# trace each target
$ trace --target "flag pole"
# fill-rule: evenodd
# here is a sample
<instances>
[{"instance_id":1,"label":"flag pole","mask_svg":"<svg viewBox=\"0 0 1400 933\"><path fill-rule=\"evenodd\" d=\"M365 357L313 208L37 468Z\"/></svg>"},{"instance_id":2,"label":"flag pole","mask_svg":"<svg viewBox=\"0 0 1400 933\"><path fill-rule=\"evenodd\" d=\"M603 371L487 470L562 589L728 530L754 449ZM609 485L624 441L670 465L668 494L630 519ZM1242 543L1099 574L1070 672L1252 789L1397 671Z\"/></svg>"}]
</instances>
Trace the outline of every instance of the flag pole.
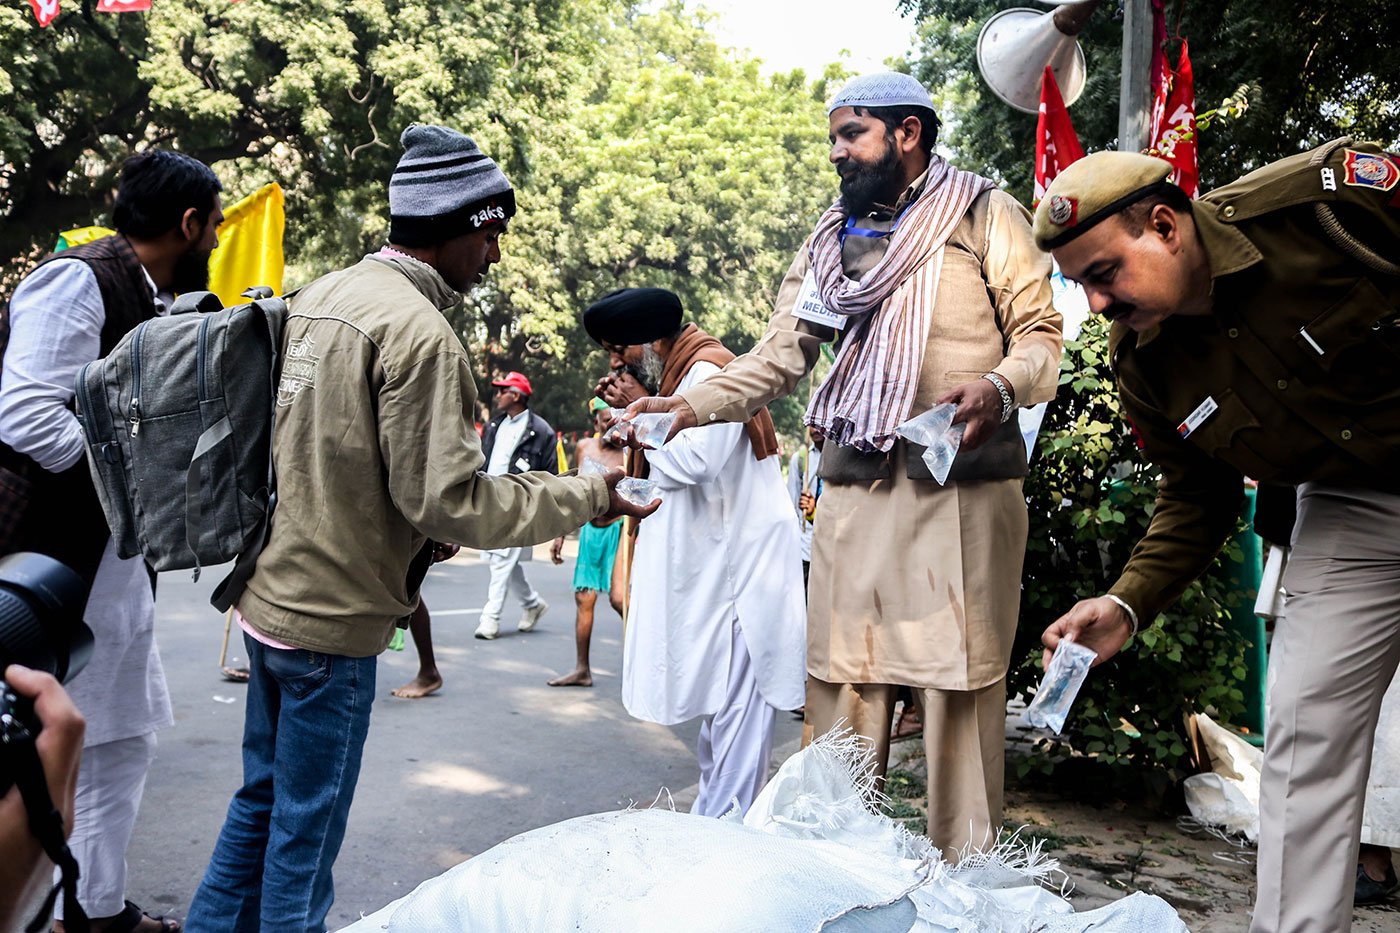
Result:
<instances>
[{"instance_id":1,"label":"flag pole","mask_svg":"<svg viewBox=\"0 0 1400 933\"><path fill-rule=\"evenodd\" d=\"M633 518L625 515L623 519L622 540L620 546L620 557L623 562L622 569L622 606L623 638L626 638L630 606L630 581L632 565L632 552ZM623 468L625 473L630 474L633 452L632 448L626 447L623 452L624 460Z\"/></svg>"}]
</instances>

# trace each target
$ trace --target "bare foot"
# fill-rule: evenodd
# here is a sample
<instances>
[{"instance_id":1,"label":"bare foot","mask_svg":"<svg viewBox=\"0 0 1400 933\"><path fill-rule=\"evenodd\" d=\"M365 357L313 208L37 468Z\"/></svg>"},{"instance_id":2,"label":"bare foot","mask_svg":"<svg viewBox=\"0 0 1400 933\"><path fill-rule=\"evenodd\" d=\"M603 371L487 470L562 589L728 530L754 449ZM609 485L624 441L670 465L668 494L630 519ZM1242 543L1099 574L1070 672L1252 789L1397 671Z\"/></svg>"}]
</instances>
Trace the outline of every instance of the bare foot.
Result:
<instances>
[{"instance_id":1,"label":"bare foot","mask_svg":"<svg viewBox=\"0 0 1400 933\"><path fill-rule=\"evenodd\" d=\"M391 696L410 699L423 698L438 691L443 685L443 680L437 672L429 674L420 674L407 684L392 691Z\"/></svg>"},{"instance_id":2,"label":"bare foot","mask_svg":"<svg viewBox=\"0 0 1400 933\"><path fill-rule=\"evenodd\" d=\"M567 687L571 686L584 687L592 687L591 669L581 668L571 673L546 682L549 686L558 687Z\"/></svg>"}]
</instances>

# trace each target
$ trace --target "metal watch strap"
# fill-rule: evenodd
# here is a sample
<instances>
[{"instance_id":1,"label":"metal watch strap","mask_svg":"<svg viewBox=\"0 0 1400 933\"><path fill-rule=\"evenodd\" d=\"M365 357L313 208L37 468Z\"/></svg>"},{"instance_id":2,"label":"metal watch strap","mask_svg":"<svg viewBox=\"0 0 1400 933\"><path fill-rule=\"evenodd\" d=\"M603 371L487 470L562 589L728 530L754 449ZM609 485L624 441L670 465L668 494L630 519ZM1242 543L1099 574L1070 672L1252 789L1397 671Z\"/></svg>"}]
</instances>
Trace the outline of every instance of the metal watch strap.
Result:
<instances>
[{"instance_id":1,"label":"metal watch strap","mask_svg":"<svg viewBox=\"0 0 1400 933\"><path fill-rule=\"evenodd\" d=\"M1001 376L995 373L988 373L980 377L992 383L999 393L1002 404L1001 423L1007 423L1015 409L1014 400L1008 386Z\"/></svg>"}]
</instances>

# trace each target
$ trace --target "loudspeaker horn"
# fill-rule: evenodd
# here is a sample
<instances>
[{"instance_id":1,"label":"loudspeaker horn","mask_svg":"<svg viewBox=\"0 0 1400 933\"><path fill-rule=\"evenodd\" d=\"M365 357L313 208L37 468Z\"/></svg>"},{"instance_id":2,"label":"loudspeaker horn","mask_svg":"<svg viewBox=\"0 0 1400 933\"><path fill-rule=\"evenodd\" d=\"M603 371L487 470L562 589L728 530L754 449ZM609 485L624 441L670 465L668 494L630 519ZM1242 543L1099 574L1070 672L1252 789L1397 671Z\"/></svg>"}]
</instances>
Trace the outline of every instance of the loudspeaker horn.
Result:
<instances>
[{"instance_id":1,"label":"loudspeaker horn","mask_svg":"<svg viewBox=\"0 0 1400 933\"><path fill-rule=\"evenodd\" d=\"M999 99L1016 109L1029 113L1038 113L1042 78L1045 67L1050 66L1067 107L1082 94L1086 78L1084 55L1076 38L1098 5L1098 0L1080 2L1064 3L1052 11L1018 8L1002 11L986 21L979 34L976 53L979 70L990 88Z\"/></svg>"}]
</instances>

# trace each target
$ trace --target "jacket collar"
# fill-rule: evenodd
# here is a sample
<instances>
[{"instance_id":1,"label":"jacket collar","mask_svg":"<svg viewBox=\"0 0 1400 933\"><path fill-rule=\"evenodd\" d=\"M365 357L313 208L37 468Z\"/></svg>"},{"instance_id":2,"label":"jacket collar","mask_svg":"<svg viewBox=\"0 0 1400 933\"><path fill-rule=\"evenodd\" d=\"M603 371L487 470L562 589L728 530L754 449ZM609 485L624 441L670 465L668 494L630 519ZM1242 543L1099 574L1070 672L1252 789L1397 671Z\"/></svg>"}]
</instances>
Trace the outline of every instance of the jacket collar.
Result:
<instances>
[{"instance_id":1,"label":"jacket collar","mask_svg":"<svg viewBox=\"0 0 1400 933\"><path fill-rule=\"evenodd\" d=\"M1220 218L1220 206L1210 202L1196 201L1191 204L1192 217L1210 267L1212 294L1216 289L1216 279L1242 271L1262 260L1262 253L1238 227ZM1137 335L1135 343L1137 347L1145 346L1160 334L1160 325L1144 331Z\"/></svg>"},{"instance_id":2,"label":"jacket collar","mask_svg":"<svg viewBox=\"0 0 1400 933\"><path fill-rule=\"evenodd\" d=\"M1262 260L1261 252L1238 227L1223 220L1220 215L1220 206L1209 202L1192 202L1192 217L1206 253L1211 272L1212 280L1241 271Z\"/></svg>"},{"instance_id":3,"label":"jacket collar","mask_svg":"<svg viewBox=\"0 0 1400 933\"><path fill-rule=\"evenodd\" d=\"M413 257L386 248L379 252L367 255L366 259L384 263L396 269L405 275L419 292L429 299L441 311L446 311L462 301L462 295L450 287L438 272L431 266Z\"/></svg>"}]
</instances>

